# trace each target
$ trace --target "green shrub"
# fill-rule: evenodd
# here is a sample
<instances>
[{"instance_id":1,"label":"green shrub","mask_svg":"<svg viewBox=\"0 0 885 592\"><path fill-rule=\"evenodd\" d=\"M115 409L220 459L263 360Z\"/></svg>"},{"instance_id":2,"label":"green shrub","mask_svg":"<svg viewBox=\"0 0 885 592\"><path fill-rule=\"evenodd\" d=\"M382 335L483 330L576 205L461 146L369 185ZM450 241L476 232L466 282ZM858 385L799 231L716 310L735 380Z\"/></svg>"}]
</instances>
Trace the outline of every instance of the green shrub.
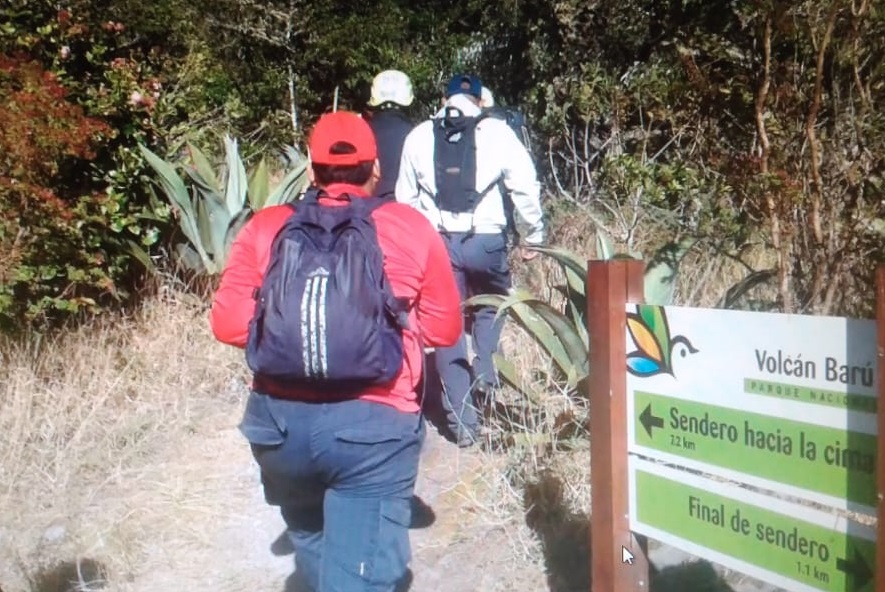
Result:
<instances>
[{"instance_id":1,"label":"green shrub","mask_svg":"<svg viewBox=\"0 0 885 592\"><path fill-rule=\"evenodd\" d=\"M0 56L4 56L0 84L0 216L0 328L8 330L23 324L61 320L73 312L95 311L129 301L137 293L152 251L172 234L171 208L145 189L148 164L138 148L139 143L174 153L189 140L226 125L225 97L203 87L219 66L205 63L202 45L184 37L193 32L188 5L172 0L146 5L126 1L107 6L84 2L67 3L64 8L37 0L26 0L0 9Z\"/></svg>"},{"instance_id":2,"label":"green shrub","mask_svg":"<svg viewBox=\"0 0 885 592\"><path fill-rule=\"evenodd\" d=\"M23 323L49 321L83 309L94 309L100 301L120 297L115 283L130 271L107 251L106 225L99 213L108 206L106 195L95 190L88 173L89 165L96 157L94 146L113 134L110 128L99 120L85 116L81 108L67 100L66 91L54 75L34 62L0 55L0 262L0 329L9 331Z\"/></svg>"}]
</instances>

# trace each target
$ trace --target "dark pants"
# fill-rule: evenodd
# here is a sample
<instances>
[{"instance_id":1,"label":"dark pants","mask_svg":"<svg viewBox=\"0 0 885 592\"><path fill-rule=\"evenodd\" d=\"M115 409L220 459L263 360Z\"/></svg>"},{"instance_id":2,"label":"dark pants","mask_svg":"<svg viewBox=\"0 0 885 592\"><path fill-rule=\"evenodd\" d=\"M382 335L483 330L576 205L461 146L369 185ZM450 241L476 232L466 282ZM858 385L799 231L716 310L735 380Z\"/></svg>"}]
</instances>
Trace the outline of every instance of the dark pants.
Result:
<instances>
[{"instance_id":1,"label":"dark pants","mask_svg":"<svg viewBox=\"0 0 885 592\"><path fill-rule=\"evenodd\" d=\"M295 577L300 589L309 592L391 592L406 577L411 554L408 531L411 514L410 502L414 489L424 428L419 415L403 413L387 405L357 400L327 403L312 403L281 400L253 392L250 396L240 429L252 445L253 454L260 467L266 500L269 504L279 506L295 551Z\"/></svg>"},{"instance_id":2,"label":"dark pants","mask_svg":"<svg viewBox=\"0 0 885 592\"><path fill-rule=\"evenodd\" d=\"M466 336L462 336L454 346L436 349L434 356L436 369L441 381L441 397L448 427L457 437L465 432L472 435L478 427L478 415L472 399L473 386L480 381L490 384L496 384L496 373L491 354L497 351L504 319L496 319L496 308L486 306L468 309L465 326L469 327L473 341L476 358L473 364L468 359ZM448 233L443 235L447 246L462 299L481 294L507 294L511 286L511 278L507 255L507 242L504 234L484 234ZM430 388L431 395L437 389Z\"/></svg>"}]
</instances>

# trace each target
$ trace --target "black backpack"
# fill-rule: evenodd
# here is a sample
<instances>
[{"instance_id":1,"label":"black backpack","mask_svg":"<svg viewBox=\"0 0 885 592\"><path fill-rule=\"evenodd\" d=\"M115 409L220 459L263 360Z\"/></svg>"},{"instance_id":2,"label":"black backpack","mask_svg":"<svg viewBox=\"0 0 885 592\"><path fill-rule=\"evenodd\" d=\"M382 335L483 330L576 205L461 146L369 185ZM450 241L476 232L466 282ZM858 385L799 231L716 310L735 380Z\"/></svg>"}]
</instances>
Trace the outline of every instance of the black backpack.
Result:
<instances>
[{"instance_id":1,"label":"black backpack","mask_svg":"<svg viewBox=\"0 0 885 592\"><path fill-rule=\"evenodd\" d=\"M481 199L498 183L497 179L488 186L480 190L476 185L476 150L475 135L476 127L485 115L474 117L464 116L462 111L454 107L447 107L444 116L433 120L435 181L437 192L435 199L436 205L442 210L457 213L465 213L472 212Z\"/></svg>"},{"instance_id":2,"label":"black backpack","mask_svg":"<svg viewBox=\"0 0 885 592\"><path fill-rule=\"evenodd\" d=\"M314 189L292 207L296 210L286 221L274 240L268 267L257 297L256 311L250 324L246 350L246 361L254 373L281 383L344 394L394 380L401 370L403 359L402 332L408 325L407 306L393 295L383 267L383 256L371 216L373 210L387 202L381 198L340 197L348 202L341 206L321 205L318 200L320 192Z\"/></svg>"}]
</instances>

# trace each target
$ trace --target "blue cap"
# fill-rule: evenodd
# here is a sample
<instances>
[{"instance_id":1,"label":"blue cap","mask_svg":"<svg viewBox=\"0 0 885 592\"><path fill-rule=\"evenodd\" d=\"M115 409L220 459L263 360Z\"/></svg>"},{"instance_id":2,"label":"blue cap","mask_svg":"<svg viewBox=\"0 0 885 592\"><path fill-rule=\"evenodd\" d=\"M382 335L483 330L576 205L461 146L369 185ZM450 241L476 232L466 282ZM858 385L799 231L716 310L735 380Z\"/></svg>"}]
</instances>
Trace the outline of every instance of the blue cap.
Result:
<instances>
[{"instance_id":1,"label":"blue cap","mask_svg":"<svg viewBox=\"0 0 885 592\"><path fill-rule=\"evenodd\" d=\"M481 99L482 87L482 82L475 76L464 74L455 76L448 82L446 93L447 98L460 93L468 94Z\"/></svg>"}]
</instances>

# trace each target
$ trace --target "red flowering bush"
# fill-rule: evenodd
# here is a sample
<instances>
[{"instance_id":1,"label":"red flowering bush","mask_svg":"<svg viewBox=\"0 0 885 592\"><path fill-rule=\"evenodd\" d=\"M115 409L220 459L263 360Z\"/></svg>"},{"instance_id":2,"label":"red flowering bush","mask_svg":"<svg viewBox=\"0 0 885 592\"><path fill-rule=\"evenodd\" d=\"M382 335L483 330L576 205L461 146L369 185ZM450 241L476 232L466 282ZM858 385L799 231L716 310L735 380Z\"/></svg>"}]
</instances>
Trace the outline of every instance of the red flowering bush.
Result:
<instances>
[{"instance_id":1,"label":"red flowering bush","mask_svg":"<svg viewBox=\"0 0 885 592\"><path fill-rule=\"evenodd\" d=\"M137 145L176 146L195 128L187 120L211 109L187 93L169 91L192 86L175 82L187 49L171 31L170 22L190 23L181 13L170 13L165 0L155 5L117 3L113 7L77 0L59 5L32 0L26 0L17 8L0 6L0 115L0 331L65 318L69 313L125 303L138 293L150 254L171 227L167 223L170 210L147 190L146 165Z\"/></svg>"},{"instance_id":2,"label":"red flowering bush","mask_svg":"<svg viewBox=\"0 0 885 592\"><path fill-rule=\"evenodd\" d=\"M84 115L83 109L68 100L66 91L55 76L33 61L0 55L0 329L10 330L23 322L46 321L59 317L61 313L93 308L102 300L114 296L114 271L102 250L91 246L96 227L90 218L101 206L104 196L91 190L90 162L96 157L95 146L114 134L105 123Z\"/></svg>"}]
</instances>

